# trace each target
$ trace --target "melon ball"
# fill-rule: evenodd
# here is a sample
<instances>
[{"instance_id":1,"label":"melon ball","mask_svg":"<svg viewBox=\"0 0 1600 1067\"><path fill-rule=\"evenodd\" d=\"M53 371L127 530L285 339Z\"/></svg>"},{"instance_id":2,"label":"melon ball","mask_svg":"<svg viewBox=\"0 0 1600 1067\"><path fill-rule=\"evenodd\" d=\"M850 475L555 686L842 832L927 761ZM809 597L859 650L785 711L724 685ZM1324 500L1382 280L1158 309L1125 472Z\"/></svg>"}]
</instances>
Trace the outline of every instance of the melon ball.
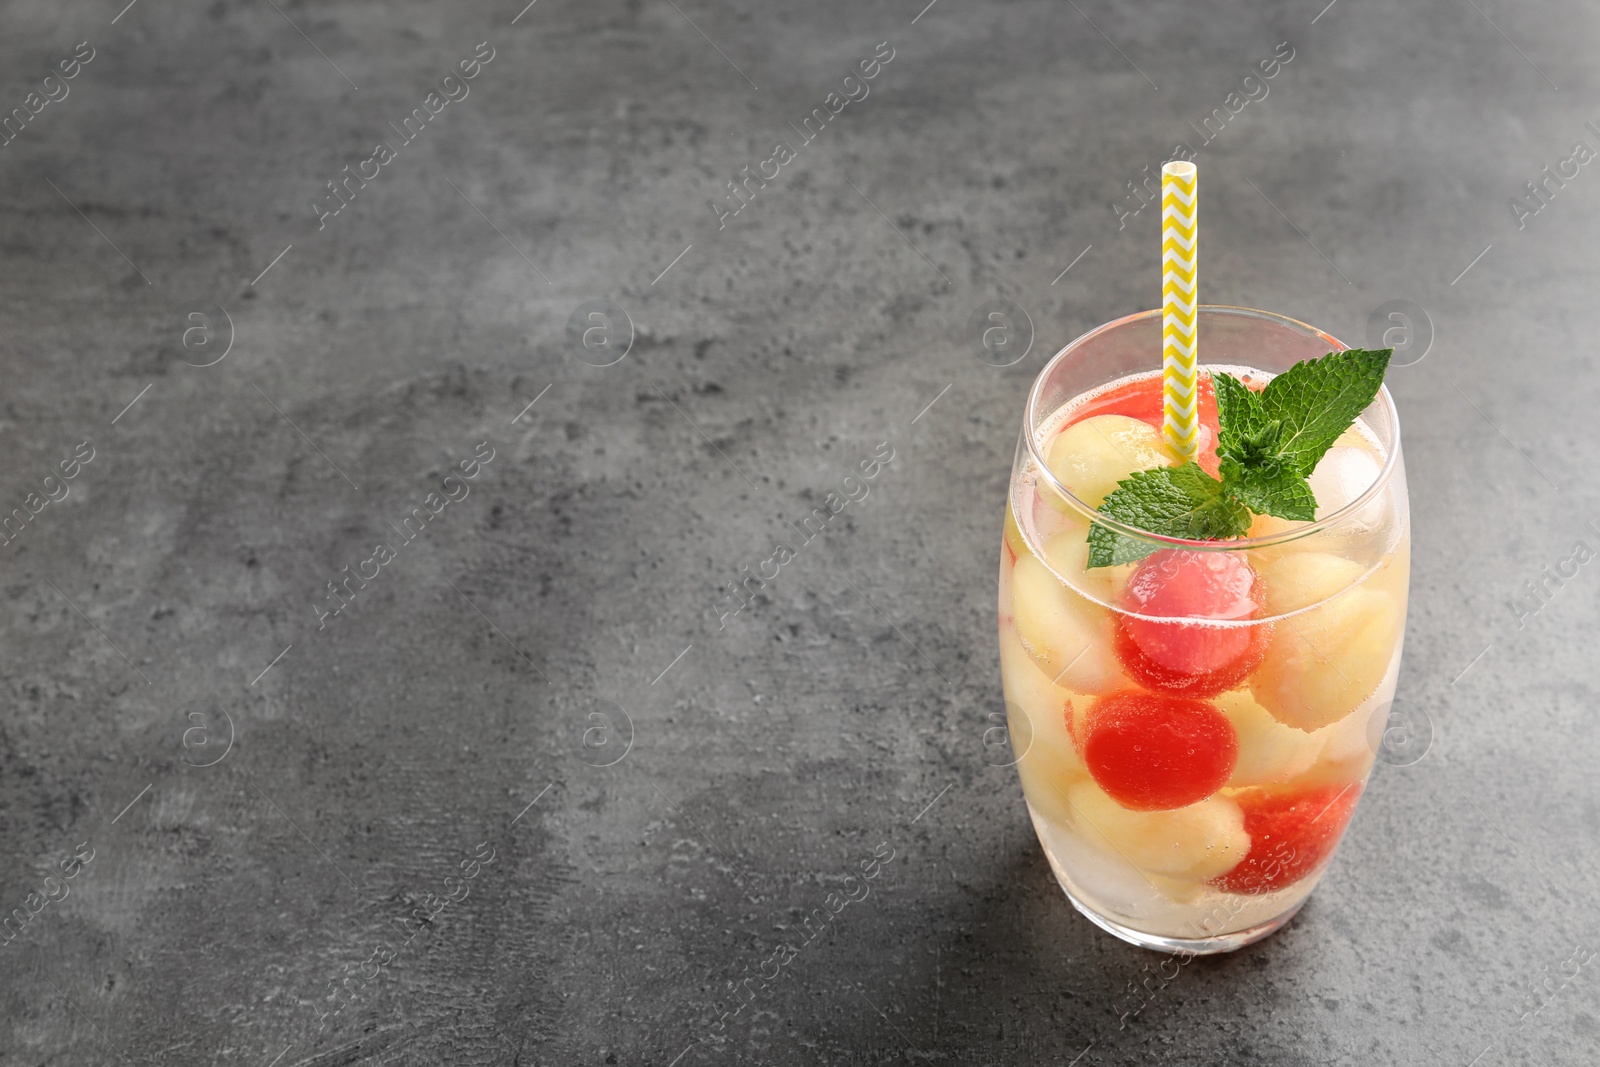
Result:
<instances>
[{"instance_id":1,"label":"melon ball","mask_svg":"<svg viewBox=\"0 0 1600 1067\"><path fill-rule=\"evenodd\" d=\"M1266 657L1250 682L1255 700L1283 724L1311 733L1349 715L1376 690L1387 674L1401 635L1403 608L1394 596L1363 584L1347 590L1315 609L1278 620Z\"/></svg>"},{"instance_id":2,"label":"melon ball","mask_svg":"<svg viewBox=\"0 0 1600 1067\"><path fill-rule=\"evenodd\" d=\"M1036 749L1059 753L1058 759L1081 770L1082 762L1078 755L1068 718L1072 713L1072 692L1051 681L1022 646L1013 627L1004 627L1001 634L1000 660L1011 738L1017 755L1024 756Z\"/></svg>"},{"instance_id":3,"label":"melon ball","mask_svg":"<svg viewBox=\"0 0 1600 1067\"><path fill-rule=\"evenodd\" d=\"M1076 590L1108 607L1137 565L1132 563L1113 566L1090 568L1088 564L1089 545L1088 540L1089 524L1085 522L1053 536L1045 543L1044 552L1046 560L1057 575L1063 578Z\"/></svg>"},{"instance_id":4,"label":"melon ball","mask_svg":"<svg viewBox=\"0 0 1600 1067\"><path fill-rule=\"evenodd\" d=\"M1050 443L1047 465L1054 476L1088 507L1097 508L1122 479L1137 471L1173 465L1174 460L1165 447L1158 431L1147 422L1121 415L1102 415L1081 420L1067 427Z\"/></svg>"},{"instance_id":5,"label":"melon ball","mask_svg":"<svg viewBox=\"0 0 1600 1067\"><path fill-rule=\"evenodd\" d=\"M1331 553L1307 550L1279 555L1269 555L1257 561L1257 570L1263 587L1265 610L1270 615L1277 615L1318 604L1330 599L1356 584L1365 574L1366 568L1354 561Z\"/></svg>"},{"instance_id":6,"label":"melon ball","mask_svg":"<svg viewBox=\"0 0 1600 1067\"><path fill-rule=\"evenodd\" d=\"M1102 693L1122 685L1122 674L1110 646L1110 612L1063 585L1042 562L1030 555L1018 559L1011 573L1011 608L1016 631L1023 646L1052 681L1077 693Z\"/></svg>"},{"instance_id":7,"label":"melon ball","mask_svg":"<svg viewBox=\"0 0 1600 1067\"><path fill-rule=\"evenodd\" d=\"M1060 752L1051 752L1035 748L1016 765L1025 798L1035 814L1051 826L1065 828L1072 826L1072 814L1067 799L1071 788L1086 777L1080 765L1076 767L1068 760L1060 759Z\"/></svg>"},{"instance_id":8,"label":"melon ball","mask_svg":"<svg viewBox=\"0 0 1600 1067\"><path fill-rule=\"evenodd\" d=\"M1125 809L1091 781L1081 781L1067 792L1079 834L1102 850L1118 856L1151 875L1173 879L1203 881L1231 870L1249 851L1250 839L1244 830L1242 809L1232 800L1217 794L1199 803L1175 810L1143 812Z\"/></svg>"},{"instance_id":9,"label":"melon ball","mask_svg":"<svg viewBox=\"0 0 1600 1067\"><path fill-rule=\"evenodd\" d=\"M1282 724L1255 700L1247 690L1238 690L1213 698L1213 704L1234 725L1239 755L1226 785L1232 788L1286 782L1306 772L1315 764L1324 746L1324 736L1309 734Z\"/></svg>"}]
</instances>

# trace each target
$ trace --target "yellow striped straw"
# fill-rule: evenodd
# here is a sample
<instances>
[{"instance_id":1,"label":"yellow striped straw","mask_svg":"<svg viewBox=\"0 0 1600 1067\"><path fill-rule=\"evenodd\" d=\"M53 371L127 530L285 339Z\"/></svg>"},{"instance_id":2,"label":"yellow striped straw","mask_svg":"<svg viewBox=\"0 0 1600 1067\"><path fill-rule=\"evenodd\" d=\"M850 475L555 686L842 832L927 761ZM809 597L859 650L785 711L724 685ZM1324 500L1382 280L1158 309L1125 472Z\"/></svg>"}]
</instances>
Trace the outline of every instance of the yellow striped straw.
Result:
<instances>
[{"instance_id":1,"label":"yellow striped straw","mask_svg":"<svg viewBox=\"0 0 1600 1067\"><path fill-rule=\"evenodd\" d=\"M1181 457L1189 461L1196 457L1198 421L1196 302L1197 256L1197 168L1189 161L1172 161L1162 166L1163 372L1163 432L1168 445Z\"/></svg>"}]
</instances>

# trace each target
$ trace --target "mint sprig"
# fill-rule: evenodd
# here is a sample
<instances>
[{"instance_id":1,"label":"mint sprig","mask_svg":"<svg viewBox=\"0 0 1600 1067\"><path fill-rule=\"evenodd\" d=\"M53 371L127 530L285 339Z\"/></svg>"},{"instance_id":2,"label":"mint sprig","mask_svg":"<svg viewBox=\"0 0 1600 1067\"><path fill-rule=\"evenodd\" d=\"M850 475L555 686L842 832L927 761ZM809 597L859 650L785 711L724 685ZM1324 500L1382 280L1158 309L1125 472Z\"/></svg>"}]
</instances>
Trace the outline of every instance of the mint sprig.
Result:
<instances>
[{"instance_id":1,"label":"mint sprig","mask_svg":"<svg viewBox=\"0 0 1600 1067\"><path fill-rule=\"evenodd\" d=\"M1393 349L1373 350L1353 349L1303 361L1272 379L1258 395L1224 373L1215 374L1223 431L1219 438L1219 456L1233 456L1256 463L1278 462L1303 477L1310 475L1324 454L1372 402L1382 384ZM1234 424L1254 431L1229 435L1230 415ZM1230 399L1225 409L1222 398L1225 391Z\"/></svg>"},{"instance_id":2,"label":"mint sprig","mask_svg":"<svg viewBox=\"0 0 1600 1067\"><path fill-rule=\"evenodd\" d=\"M1192 461L1176 467L1138 471L1118 483L1118 487L1103 502L1099 511L1143 530L1196 540L1232 538L1250 527L1251 519L1246 506L1226 491L1225 483L1213 478ZM1130 538L1095 522L1088 533L1090 568L1133 562L1154 551L1156 547L1143 540Z\"/></svg>"},{"instance_id":3,"label":"mint sprig","mask_svg":"<svg viewBox=\"0 0 1600 1067\"><path fill-rule=\"evenodd\" d=\"M1220 479L1213 478L1195 463L1139 471L1120 481L1098 510L1123 523L1154 534L1192 540L1227 540L1245 535L1252 523L1252 512L1297 521L1311 521L1318 505L1307 479L1326 452L1372 402L1382 384L1393 350L1352 349L1301 362L1271 380L1259 394L1229 374L1212 372L1219 412L1218 454ZM1089 528L1089 568L1132 562L1157 550L1157 545L1117 533L1097 523Z\"/></svg>"}]
</instances>

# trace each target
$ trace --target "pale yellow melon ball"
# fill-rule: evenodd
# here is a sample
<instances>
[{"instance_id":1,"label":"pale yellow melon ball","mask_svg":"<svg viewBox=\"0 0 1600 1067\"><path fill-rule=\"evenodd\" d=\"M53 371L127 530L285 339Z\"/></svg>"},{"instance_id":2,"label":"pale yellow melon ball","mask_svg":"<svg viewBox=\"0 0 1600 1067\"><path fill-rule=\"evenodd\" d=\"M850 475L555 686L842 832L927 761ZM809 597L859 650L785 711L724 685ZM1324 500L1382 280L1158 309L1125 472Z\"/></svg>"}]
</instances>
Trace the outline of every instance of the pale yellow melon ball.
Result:
<instances>
[{"instance_id":1,"label":"pale yellow melon ball","mask_svg":"<svg viewBox=\"0 0 1600 1067\"><path fill-rule=\"evenodd\" d=\"M1280 723L1244 689L1216 696L1212 702L1234 725L1238 746L1238 755L1232 775L1227 783L1230 788L1286 782L1308 771L1317 760L1324 746L1324 737L1303 732Z\"/></svg>"},{"instance_id":2,"label":"pale yellow melon ball","mask_svg":"<svg viewBox=\"0 0 1600 1067\"><path fill-rule=\"evenodd\" d=\"M1282 723L1309 732L1337 722L1355 710L1383 681L1401 634L1401 609L1396 597L1363 584L1347 590L1311 611L1281 619L1276 624L1267 656L1253 677L1250 686L1255 699Z\"/></svg>"},{"instance_id":3,"label":"pale yellow melon ball","mask_svg":"<svg viewBox=\"0 0 1600 1067\"><path fill-rule=\"evenodd\" d=\"M1076 783L1067 794L1080 835L1092 844L1122 858L1148 874L1172 879L1202 881L1224 874L1249 852L1250 838L1243 828L1243 814L1237 803L1219 794L1193 805L1168 811L1136 812L1122 807L1090 780Z\"/></svg>"},{"instance_id":4,"label":"pale yellow melon ball","mask_svg":"<svg viewBox=\"0 0 1600 1067\"><path fill-rule=\"evenodd\" d=\"M1089 507L1097 508L1120 481L1136 471L1174 465L1175 461L1165 447L1157 430L1146 422L1120 415L1101 415L1082 420L1065 429L1049 444L1048 463L1050 470L1060 482Z\"/></svg>"},{"instance_id":5,"label":"pale yellow melon ball","mask_svg":"<svg viewBox=\"0 0 1600 1067\"><path fill-rule=\"evenodd\" d=\"M1030 555L1019 558L1011 573L1011 611L1020 641L1046 674L1059 685L1079 693L1104 693L1121 684L1122 672L1111 649L1110 612L1063 585L1042 562Z\"/></svg>"}]
</instances>

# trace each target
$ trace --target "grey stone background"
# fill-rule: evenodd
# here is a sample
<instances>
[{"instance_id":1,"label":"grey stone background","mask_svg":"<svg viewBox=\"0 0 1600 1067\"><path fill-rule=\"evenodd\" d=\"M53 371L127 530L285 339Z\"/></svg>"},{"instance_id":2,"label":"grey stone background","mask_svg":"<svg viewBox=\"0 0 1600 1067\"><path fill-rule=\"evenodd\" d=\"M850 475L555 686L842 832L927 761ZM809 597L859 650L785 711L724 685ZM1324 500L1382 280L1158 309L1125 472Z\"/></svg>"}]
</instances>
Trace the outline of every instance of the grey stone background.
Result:
<instances>
[{"instance_id":1,"label":"grey stone background","mask_svg":"<svg viewBox=\"0 0 1600 1067\"><path fill-rule=\"evenodd\" d=\"M1597 536L1593 279L1600 176L1585 165L1520 226L1507 200L1595 135L1599 13L1576 0L1135 4L912 0L745 5L718 0L360 3L19 0L0 9L0 108L18 108L80 40L95 58L0 151L4 514L86 440L95 457L0 553L0 911L23 910L83 842L94 857L0 951L0 1064L880 1064L1589 1064L1597 1046L1596 946L1596 573L1584 562L1542 602L1526 592ZM1026 388L1048 355L1089 326L1158 302L1157 217L1113 207L1285 40L1295 56L1201 151L1202 299L1288 312L1361 344L1380 305L1410 300L1411 362L1390 375L1404 425L1416 527L1403 695L1406 712L1326 881L1292 925L1260 946L1180 966L1103 936L1070 909L1041 860L1015 778L983 746L1000 700L992 607L1002 501ZM750 607L718 626L720 596L885 440L896 458ZM322 230L311 204L485 40L494 60ZM762 161L882 41L893 61L723 229L709 204L742 166ZM319 627L315 605L482 441L496 457L341 613ZM881 843L895 858L772 982L732 996ZM1014 366L990 367L967 325L975 308L1003 298L1027 311L1032 347ZM589 351L568 337L568 317L595 299L620 307ZM445 890L466 898L397 933Z\"/></svg>"}]
</instances>

